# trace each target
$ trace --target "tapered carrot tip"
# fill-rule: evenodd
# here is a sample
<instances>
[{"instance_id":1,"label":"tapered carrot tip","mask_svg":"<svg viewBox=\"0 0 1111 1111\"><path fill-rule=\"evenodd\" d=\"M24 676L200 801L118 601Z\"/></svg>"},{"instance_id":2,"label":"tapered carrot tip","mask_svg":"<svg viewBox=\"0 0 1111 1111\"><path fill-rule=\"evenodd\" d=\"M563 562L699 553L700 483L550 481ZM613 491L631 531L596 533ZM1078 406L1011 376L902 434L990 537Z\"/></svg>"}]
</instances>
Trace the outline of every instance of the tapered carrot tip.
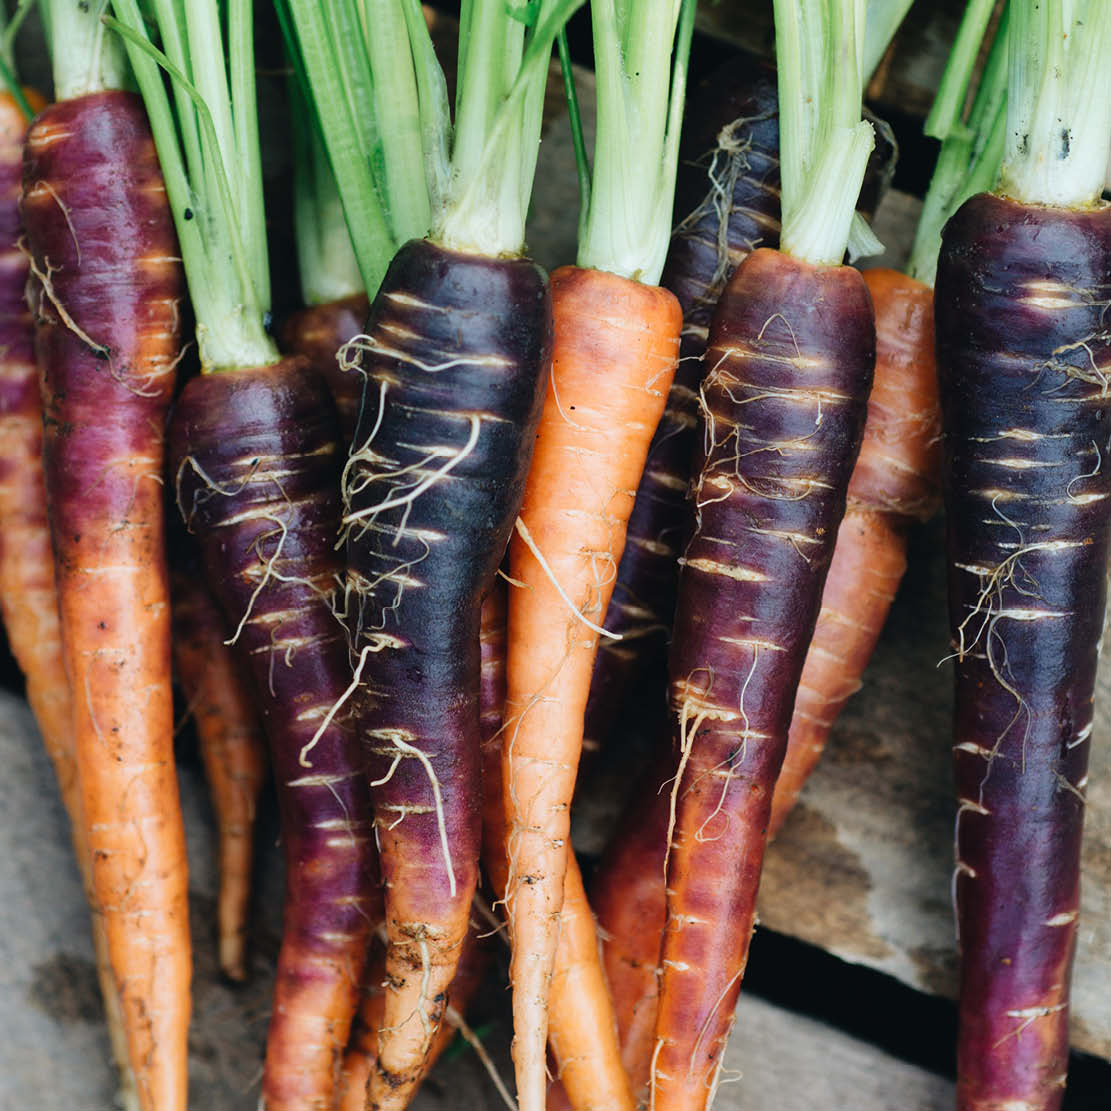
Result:
<instances>
[{"instance_id":1,"label":"tapered carrot tip","mask_svg":"<svg viewBox=\"0 0 1111 1111\"><path fill-rule=\"evenodd\" d=\"M201 756L217 821L219 889L217 909L219 964L224 975L237 983L246 979L247 920L253 860L255 814L264 779L266 760L263 738L247 676L225 641L227 634L218 605L201 581L201 568L193 563L175 569L172 580L174 655L178 678L195 723ZM171 546L190 544L185 536L171 540Z\"/></svg>"}]
</instances>

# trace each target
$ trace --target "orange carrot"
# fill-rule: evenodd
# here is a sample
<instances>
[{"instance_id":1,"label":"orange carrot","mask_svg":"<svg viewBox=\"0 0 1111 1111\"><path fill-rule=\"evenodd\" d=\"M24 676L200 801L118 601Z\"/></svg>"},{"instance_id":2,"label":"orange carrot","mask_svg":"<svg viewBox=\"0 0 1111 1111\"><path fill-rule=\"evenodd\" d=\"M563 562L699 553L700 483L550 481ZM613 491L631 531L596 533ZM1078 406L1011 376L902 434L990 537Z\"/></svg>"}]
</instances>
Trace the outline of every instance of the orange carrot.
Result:
<instances>
[{"instance_id":1,"label":"orange carrot","mask_svg":"<svg viewBox=\"0 0 1111 1111\"><path fill-rule=\"evenodd\" d=\"M560 1081L549 1096L549 1109L557 1089L576 1111L622 1107L629 1104L628 1086L620 1062L616 1025L598 955L598 933L575 856L569 853L564 883L563 906L549 1002L549 1041ZM501 770L504 732L502 726L506 679L506 603L504 583L498 581L483 602L480 632L482 655L481 705L483 788L483 865L498 900L504 897L509 871L506 855L505 808Z\"/></svg>"},{"instance_id":2,"label":"orange carrot","mask_svg":"<svg viewBox=\"0 0 1111 1111\"><path fill-rule=\"evenodd\" d=\"M582 742L584 712L602 617L608 604L636 488L677 362L681 309L672 293L603 271L564 267L552 274L554 337L552 380L541 419L517 531L510 545L510 575L523 586L513 591L509 603L506 720L503 763L509 872L505 896L513 949L514 1054L521 1111L535 1111L545 1105L544 1049L548 1030L549 983L555 960L569 851L569 809Z\"/></svg>"},{"instance_id":3,"label":"orange carrot","mask_svg":"<svg viewBox=\"0 0 1111 1111\"><path fill-rule=\"evenodd\" d=\"M848 698L860 688L863 671L875 646L906 565L907 527L913 520L927 520L939 505L940 419L934 350L933 295L929 286L896 271L877 267L863 272L875 306L877 345L875 376L861 451L849 484L847 507L822 595L822 606L797 692L786 753L773 797L768 837L777 833L820 757L833 724Z\"/></svg>"},{"instance_id":4,"label":"orange carrot","mask_svg":"<svg viewBox=\"0 0 1111 1111\"><path fill-rule=\"evenodd\" d=\"M172 752L173 716L170 676L170 611L163 522L163 430L180 349L182 278L170 211L142 104L133 94L103 90L60 102L43 111L29 130L25 150L22 208L32 269L30 290L45 411L43 453L66 669L74 691L74 727L80 798L91 862L94 911L104 919L109 957L121 999L139 1102L143 1109L174 1111L186 1107L186 1036L190 1007L190 961L184 833Z\"/></svg>"},{"instance_id":5,"label":"orange carrot","mask_svg":"<svg viewBox=\"0 0 1111 1111\"><path fill-rule=\"evenodd\" d=\"M225 975L236 982L246 980L245 950L256 810L266 771L265 746L247 678L225 640L224 622L216 602L201 581L199 567L194 575L178 569L172 577L174 656L179 681L196 725L200 753L216 816L219 846L219 887L217 909L219 965Z\"/></svg>"}]
</instances>

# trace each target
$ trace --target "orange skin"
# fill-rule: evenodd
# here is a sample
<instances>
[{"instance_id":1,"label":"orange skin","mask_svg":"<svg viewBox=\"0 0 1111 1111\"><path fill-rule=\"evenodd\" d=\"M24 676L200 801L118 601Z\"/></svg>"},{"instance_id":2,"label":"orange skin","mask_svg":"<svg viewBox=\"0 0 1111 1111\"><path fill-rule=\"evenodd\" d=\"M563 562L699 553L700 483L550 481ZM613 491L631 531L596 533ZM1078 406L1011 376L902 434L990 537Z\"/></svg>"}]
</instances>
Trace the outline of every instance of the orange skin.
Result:
<instances>
[{"instance_id":1,"label":"orange skin","mask_svg":"<svg viewBox=\"0 0 1111 1111\"><path fill-rule=\"evenodd\" d=\"M849 487L847 505L822 597L822 607L798 687L785 758L774 792L768 836L776 835L821 756L832 725L849 697L858 690L906 566L907 529L911 522L930 518L939 505L940 419L934 345L933 296L931 288L895 270L876 268L862 272L875 306L877 343L876 371L861 450Z\"/></svg>"},{"instance_id":2,"label":"orange skin","mask_svg":"<svg viewBox=\"0 0 1111 1111\"><path fill-rule=\"evenodd\" d=\"M612 1006L599 958L597 929L574 854L568 854L559 935L549 1001L549 1045L555 1058L559 1081L548 1096L549 1111L559 1098L576 1111L631 1108L631 1096L621 1061ZM483 602L481 631L482 663L483 867L498 899L503 899L509 872L505 851L505 809L501 774L506 655L506 585L499 581Z\"/></svg>"},{"instance_id":3,"label":"orange skin","mask_svg":"<svg viewBox=\"0 0 1111 1111\"><path fill-rule=\"evenodd\" d=\"M138 1105L144 1111L185 1111L191 968L185 842L173 754L169 588L165 554L163 429L181 349L180 325L184 286L170 210L142 103L135 94L107 91L52 105L38 116L27 134L22 205L28 251L39 276L29 284L44 409L44 463L65 663L74 694L73 721L80 801L89 852L95 913L103 919L108 953L121 1004Z\"/></svg>"},{"instance_id":4,"label":"orange skin","mask_svg":"<svg viewBox=\"0 0 1111 1111\"><path fill-rule=\"evenodd\" d=\"M199 578L180 572L173 575L174 657L178 678L196 726L199 748L217 821L219 848L219 887L217 911L219 965L225 976L239 983L247 978L245 951L256 812L266 773L266 749L248 683L226 641L223 620L216 603Z\"/></svg>"},{"instance_id":5,"label":"orange skin","mask_svg":"<svg viewBox=\"0 0 1111 1111\"><path fill-rule=\"evenodd\" d=\"M540 422L520 519L547 566L545 570L519 527L509 545L511 577L524 585L512 591L509 603L506 720L503 761L509 871L505 900L513 952L511 967L515 1037L513 1049L520 1111L542 1111L546 1100L545 1046L548 1030L548 999L557 946L569 849L569 811L582 744L583 717L599 635L582 620L600 624L608 604L634 495L676 366L682 313L672 293L599 271L564 266L552 275L554 338L552 380Z\"/></svg>"}]
</instances>

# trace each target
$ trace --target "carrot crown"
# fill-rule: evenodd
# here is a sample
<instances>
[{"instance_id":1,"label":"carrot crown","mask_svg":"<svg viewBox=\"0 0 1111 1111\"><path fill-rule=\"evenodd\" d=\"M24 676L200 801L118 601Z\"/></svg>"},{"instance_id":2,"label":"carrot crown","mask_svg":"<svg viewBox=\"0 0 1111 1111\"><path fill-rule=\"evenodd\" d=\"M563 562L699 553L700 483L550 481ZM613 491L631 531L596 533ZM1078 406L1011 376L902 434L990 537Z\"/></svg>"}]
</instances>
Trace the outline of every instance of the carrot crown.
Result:
<instances>
[{"instance_id":1,"label":"carrot crown","mask_svg":"<svg viewBox=\"0 0 1111 1111\"><path fill-rule=\"evenodd\" d=\"M863 69L861 45L865 8L865 0L774 0L780 127L782 251L816 264L838 265L848 247L855 209L874 136L871 124L861 120Z\"/></svg>"},{"instance_id":2,"label":"carrot crown","mask_svg":"<svg viewBox=\"0 0 1111 1111\"><path fill-rule=\"evenodd\" d=\"M1009 8L1004 8L967 118L962 111L995 0L985 6L983 0L970 0L925 128L927 133L941 140L941 148L923 207L907 270L912 277L932 287L935 281L943 227L968 197L994 187L1003 153L1007 107L1007 61L1009 40Z\"/></svg>"},{"instance_id":3,"label":"carrot crown","mask_svg":"<svg viewBox=\"0 0 1111 1111\"><path fill-rule=\"evenodd\" d=\"M999 191L1022 202L1079 208L1096 204L1101 196L1111 140L1111 4L1106 0L1011 0L1011 32L1007 132Z\"/></svg>"},{"instance_id":4,"label":"carrot crown","mask_svg":"<svg viewBox=\"0 0 1111 1111\"><path fill-rule=\"evenodd\" d=\"M173 213L194 312L202 372L268 365L278 360L278 352L265 327L270 305L269 271L259 147L251 0L231 0L224 6L216 0L151 0L163 51L153 46L137 0L112 0L117 19L107 21L123 38L149 117ZM221 7L226 7L228 50L225 54ZM170 74L172 101L159 70Z\"/></svg>"},{"instance_id":5,"label":"carrot crown","mask_svg":"<svg viewBox=\"0 0 1111 1111\"><path fill-rule=\"evenodd\" d=\"M42 0L42 10L51 52L55 99L61 101L97 92L125 88L129 77L127 59L119 41L106 30L101 18L108 6L107 0Z\"/></svg>"},{"instance_id":6,"label":"carrot crown","mask_svg":"<svg viewBox=\"0 0 1111 1111\"><path fill-rule=\"evenodd\" d=\"M669 243L680 130L695 6L692 0L591 0L591 7L597 83L597 126L592 184L584 205L578 255L578 265L607 271L651 285L659 282Z\"/></svg>"}]
</instances>

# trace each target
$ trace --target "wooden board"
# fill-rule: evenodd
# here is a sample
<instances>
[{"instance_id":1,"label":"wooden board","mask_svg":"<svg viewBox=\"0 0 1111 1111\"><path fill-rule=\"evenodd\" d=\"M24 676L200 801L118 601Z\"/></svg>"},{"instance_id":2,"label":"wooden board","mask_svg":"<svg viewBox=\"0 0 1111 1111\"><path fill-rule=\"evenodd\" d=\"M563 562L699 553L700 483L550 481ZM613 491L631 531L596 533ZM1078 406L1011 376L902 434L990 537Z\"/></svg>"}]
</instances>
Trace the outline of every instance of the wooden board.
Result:
<instances>
[{"instance_id":1,"label":"wooden board","mask_svg":"<svg viewBox=\"0 0 1111 1111\"><path fill-rule=\"evenodd\" d=\"M83 898L51 772L26 706L11 694L0 694L0 814L0 1030L0 1107L30 1111L111 1111L113 1082ZM266 815L261 844L266 848L249 985L232 988L218 976L214 941L215 847L210 814L198 768L182 768L182 794L189 835L190 888L195 951L194 1018L190 1036L191 1106L209 1111L255 1111L280 921L281 876L273 815ZM754 999L746 999L739 1011L739 1026L726 1058L726 1076L744 1075L742 1083L723 1085L715 1106L720 1111L795 1111L851 1107L856 1111L940 1111L952 1105L952 1084L829 1027ZM495 1111L504 1106L475 1053L466 1051L439 1065L414 1102L413 1111ZM508 995L494 978L473 1019L501 1075L510 1085Z\"/></svg>"}]
</instances>

